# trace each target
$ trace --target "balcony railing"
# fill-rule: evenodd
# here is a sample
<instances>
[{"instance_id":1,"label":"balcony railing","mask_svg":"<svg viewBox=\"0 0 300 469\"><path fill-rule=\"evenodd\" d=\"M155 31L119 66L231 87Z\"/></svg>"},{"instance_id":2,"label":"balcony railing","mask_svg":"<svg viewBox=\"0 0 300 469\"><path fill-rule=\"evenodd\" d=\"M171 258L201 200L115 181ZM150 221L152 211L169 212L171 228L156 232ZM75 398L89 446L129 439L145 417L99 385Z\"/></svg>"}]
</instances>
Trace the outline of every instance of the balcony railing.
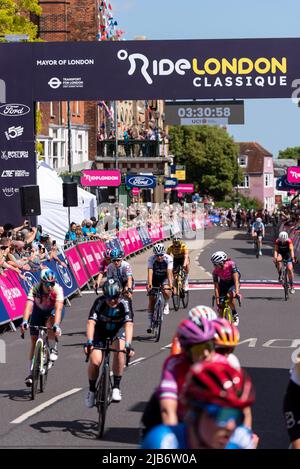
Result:
<instances>
[{"instance_id":1,"label":"balcony railing","mask_svg":"<svg viewBox=\"0 0 300 469\"><path fill-rule=\"evenodd\" d=\"M163 157L168 155L168 143L161 140L137 140L129 139L128 141L122 140L118 140L118 157ZM97 155L101 157L116 157L116 144L115 140L103 140L101 141L97 141Z\"/></svg>"}]
</instances>

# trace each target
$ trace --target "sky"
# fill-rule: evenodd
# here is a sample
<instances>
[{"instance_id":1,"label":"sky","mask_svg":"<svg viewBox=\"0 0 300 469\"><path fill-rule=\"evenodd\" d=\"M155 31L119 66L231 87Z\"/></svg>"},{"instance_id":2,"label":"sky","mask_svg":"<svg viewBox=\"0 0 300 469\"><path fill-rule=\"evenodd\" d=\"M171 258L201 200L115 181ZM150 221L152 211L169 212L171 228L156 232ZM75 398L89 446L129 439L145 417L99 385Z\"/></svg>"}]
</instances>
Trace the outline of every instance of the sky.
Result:
<instances>
[{"instance_id":1,"label":"sky","mask_svg":"<svg viewBox=\"0 0 300 469\"><path fill-rule=\"evenodd\" d=\"M300 37L300 0L252 0L248 1L238 0L133 0L111 0L113 15L118 22L118 28L125 31L123 38L127 40L132 40L137 36L145 36L148 40L179 39L220 39ZM235 141L257 141L276 158L279 151L294 146L300 146L300 108L290 99L266 99L252 100L245 100L245 125L228 126L228 131Z\"/></svg>"}]
</instances>

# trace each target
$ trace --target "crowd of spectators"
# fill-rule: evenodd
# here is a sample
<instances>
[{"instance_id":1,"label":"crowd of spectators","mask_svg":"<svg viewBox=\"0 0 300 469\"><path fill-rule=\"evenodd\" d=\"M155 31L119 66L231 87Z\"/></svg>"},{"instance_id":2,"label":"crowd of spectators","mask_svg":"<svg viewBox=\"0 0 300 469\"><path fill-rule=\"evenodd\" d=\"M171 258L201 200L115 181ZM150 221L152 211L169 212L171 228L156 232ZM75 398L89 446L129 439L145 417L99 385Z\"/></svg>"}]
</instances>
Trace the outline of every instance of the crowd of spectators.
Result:
<instances>
[{"instance_id":1,"label":"crowd of spectators","mask_svg":"<svg viewBox=\"0 0 300 469\"><path fill-rule=\"evenodd\" d=\"M41 225L32 227L29 220L24 220L23 226L15 227L10 223L0 226L0 275L5 275L5 269L12 270L16 272L21 278L25 278L22 271L37 271L46 267L45 262L52 259L65 267L65 263L58 257L59 249L55 240L51 239L50 235L43 230Z\"/></svg>"}]
</instances>

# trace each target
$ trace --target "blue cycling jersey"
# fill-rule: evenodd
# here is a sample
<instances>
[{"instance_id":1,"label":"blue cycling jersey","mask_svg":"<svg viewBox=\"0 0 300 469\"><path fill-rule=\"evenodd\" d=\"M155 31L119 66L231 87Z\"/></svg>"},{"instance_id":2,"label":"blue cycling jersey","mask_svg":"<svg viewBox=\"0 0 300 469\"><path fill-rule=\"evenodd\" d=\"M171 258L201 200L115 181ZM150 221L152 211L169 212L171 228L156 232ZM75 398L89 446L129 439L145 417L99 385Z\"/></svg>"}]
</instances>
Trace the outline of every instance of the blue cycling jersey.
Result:
<instances>
[{"instance_id":1,"label":"blue cycling jersey","mask_svg":"<svg viewBox=\"0 0 300 469\"><path fill-rule=\"evenodd\" d=\"M160 425L153 428L147 434L144 439L141 446L142 449L189 449L187 439L187 431L186 424L182 423L175 426ZM248 428L244 426L238 426L235 430L228 443L224 449L253 449L252 431Z\"/></svg>"}]
</instances>

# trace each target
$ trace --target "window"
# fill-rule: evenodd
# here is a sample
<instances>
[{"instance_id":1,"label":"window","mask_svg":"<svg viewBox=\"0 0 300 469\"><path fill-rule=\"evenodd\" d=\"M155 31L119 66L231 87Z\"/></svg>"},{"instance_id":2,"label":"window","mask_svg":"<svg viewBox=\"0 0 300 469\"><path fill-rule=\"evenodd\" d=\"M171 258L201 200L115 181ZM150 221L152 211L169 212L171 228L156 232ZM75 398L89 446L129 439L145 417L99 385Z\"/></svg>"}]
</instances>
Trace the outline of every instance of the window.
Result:
<instances>
[{"instance_id":1,"label":"window","mask_svg":"<svg viewBox=\"0 0 300 469\"><path fill-rule=\"evenodd\" d=\"M247 156L245 155L240 155L238 159L238 162L239 166L244 167L248 166L247 165Z\"/></svg>"},{"instance_id":2,"label":"window","mask_svg":"<svg viewBox=\"0 0 300 469\"><path fill-rule=\"evenodd\" d=\"M58 144L57 142L53 142L53 157L57 157L58 155Z\"/></svg>"},{"instance_id":3,"label":"window","mask_svg":"<svg viewBox=\"0 0 300 469\"><path fill-rule=\"evenodd\" d=\"M53 118L55 117L54 113L54 109L53 102L50 102L50 117Z\"/></svg>"},{"instance_id":4,"label":"window","mask_svg":"<svg viewBox=\"0 0 300 469\"><path fill-rule=\"evenodd\" d=\"M83 149L83 138L81 137L83 137L80 133L78 136L78 141L77 145L78 151L82 151Z\"/></svg>"},{"instance_id":5,"label":"window","mask_svg":"<svg viewBox=\"0 0 300 469\"><path fill-rule=\"evenodd\" d=\"M249 188L250 184L250 179L249 175L244 175L244 179L243 180L238 187L241 188Z\"/></svg>"},{"instance_id":6,"label":"window","mask_svg":"<svg viewBox=\"0 0 300 469\"><path fill-rule=\"evenodd\" d=\"M273 175L270 173L264 175L264 187L272 187L273 185Z\"/></svg>"},{"instance_id":7,"label":"window","mask_svg":"<svg viewBox=\"0 0 300 469\"><path fill-rule=\"evenodd\" d=\"M78 101L76 101L76 112L77 116L80 116L80 102Z\"/></svg>"}]
</instances>

